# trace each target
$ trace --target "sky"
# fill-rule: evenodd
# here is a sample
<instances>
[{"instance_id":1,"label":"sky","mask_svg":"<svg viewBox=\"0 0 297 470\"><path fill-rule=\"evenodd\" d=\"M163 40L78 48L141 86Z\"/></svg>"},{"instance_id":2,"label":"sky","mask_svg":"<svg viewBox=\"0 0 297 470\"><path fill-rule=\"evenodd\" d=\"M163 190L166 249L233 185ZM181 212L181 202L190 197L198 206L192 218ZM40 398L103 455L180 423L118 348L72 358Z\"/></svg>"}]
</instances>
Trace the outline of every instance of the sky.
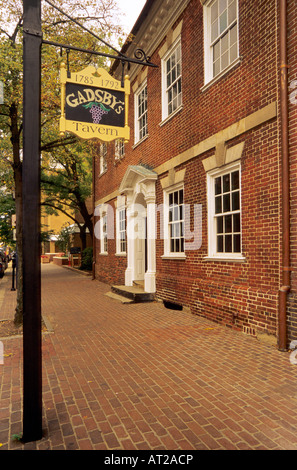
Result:
<instances>
[{"instance_id":1,"label":"sky","mask_svg":"<svg viewBox=\"0 0 297 470\"><path fill-rule=\"evenodd\" d=\"M119 9L126 15L121 18L123 25L127 31L127 33L129 33L134 25L142 9L146 2L146 0L117 0L117 2Z\"/></svg>"}]
</instances>

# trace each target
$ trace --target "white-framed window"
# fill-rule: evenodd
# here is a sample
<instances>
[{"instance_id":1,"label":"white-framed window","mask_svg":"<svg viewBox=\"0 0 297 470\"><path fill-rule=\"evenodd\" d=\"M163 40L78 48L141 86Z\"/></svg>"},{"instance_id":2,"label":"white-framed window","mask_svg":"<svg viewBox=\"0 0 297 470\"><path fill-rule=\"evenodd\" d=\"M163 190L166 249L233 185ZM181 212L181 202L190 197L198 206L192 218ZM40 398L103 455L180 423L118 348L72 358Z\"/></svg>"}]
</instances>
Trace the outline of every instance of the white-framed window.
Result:
<instances>
[{"instance_id":1,"label":"white-framed window","mask_svg":"<svg viewBox=\"0 0 297 470\"><path fill-rule=\"evenodd\" d=\"M107 253L108 245L108 241L107 243L108 238L107 223L107 214L108 213L104 212L101 217L101 245L100 243L101 249L101 254L105 254Z\"/></svg>"},{"instance_id":2,"label":"white-framed window","mask_svg":"<svg viewBox=\"0 0 297 470\"><path fill-rule=\"evenodd\" d=\"M162 60L162 119L164 120L178 110L182 105L182 69L181 46L181 41L179 37L167 52Z\"/></svg>"},{"instance_id":3,"label":"white-framed window","mask_svg":"<svg viewBox=\"0 0 297 470\"><path fill-rule=\"evenodd\" d=\"M127 248L126 226L126 207L122 207L117 209L117 243L116 241L117 254L126 254Z\"/></svg>"},{"instance_id":4,"label":"white-framed window","mask_svg":"<svg viewBox=\"0 0 297 470\"><path fill-rule=\"evenodd\" d=\"M100 175L106 172L107 170L107 146L104 142L103 144L100 144Z\"/></svg>"},{"instance_id":5,"label":"white-framed window","mask_svg":"<svg viewBox=\"0 0 297 470\"><path fill-rule=\"evenodd\" d=\"M208 256L211 258L228 259L243 259L242 252L241 213L241 177L240 162L236 162L226 167L213 170L207 174L208 198Z\"/></svg>"},{"instance_id":6,"label":"white-framed window","mask_svg":"<svg viewBox=\"0 0 297 470\"><path fill-rule=\"evenodd\" d=\"M184 190L183 185L179 185L179 186L164 192L164 256L175 257L185 257L185 226L184 213L185 215L184 206Z\"/></svg>"},{"instance_id":7,"label":"white-framed window","mask_svg":"<svg viewBox=\"0 0 297 470\"><path fill-rule=\"evenodd\" d=\"M137 91L135 95L135 143L140 141L148 135L148 117L147 94L147 82L145 81Z\"/></svg>"},{"instance_id":8,"label":"white-framed window","mask_svg":"<svg viewBox=\"0 0 297 470\"><path fill-rule=\"evenodd\" d=\"M116 139L115 142L115 161L119 161L120 160L124 157L125 153L125 146L124 139Z\"/></svg>"},{"instance_id":9,"label":"white-framed window","mask_svg":"<svg viewBox=\"0 0 297 470\"><path fill-rule=\"evenodd\" d=\"M239 56L238 15L238 0L211 0L204 5L204 49L205 83L207 83L225 71L238 60Z\"/></svg>"}]
</instances>

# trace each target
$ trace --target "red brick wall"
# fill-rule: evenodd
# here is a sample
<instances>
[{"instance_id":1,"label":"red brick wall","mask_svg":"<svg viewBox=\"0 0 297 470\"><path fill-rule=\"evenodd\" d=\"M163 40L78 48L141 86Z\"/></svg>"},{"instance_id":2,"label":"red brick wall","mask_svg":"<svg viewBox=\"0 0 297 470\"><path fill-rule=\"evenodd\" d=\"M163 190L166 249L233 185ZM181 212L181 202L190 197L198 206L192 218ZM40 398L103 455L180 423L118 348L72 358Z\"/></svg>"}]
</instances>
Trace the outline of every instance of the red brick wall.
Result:
<instances>
[{"instance_id":1,"label":"red brick wall","mask_svg":"<svg viewBox=\"0 0 297 470\"><path fill-rule=\"evenodd\" d=\"M241 161L242 175L241 179L242 225L243 255L247 258L245 263L207 261L203 259L207 254L207 217L206 176L201 162L205 155L193 160L185 166L186 170L184 198L187 205L202 204L203 234L202 245L199 250L187 252L187 260L165 260L161 258L163 251L162 241L157 241L157 287L158 297L191 307L192 311L233 327L240 328L252 333L259 329L271 334L276 334L277 303L279 280L279 239L278 216L279 207L278 194L278 160L276 130L276 121L263 126L245 136L245 148ZM162 197L162 189L158 187L158 199ZM267 146L262 144L267 140Z\"/></svg>"},{"instance_id":2,"label":"red brick wall","mask_svg":"<svg viewBox=\"0 0 297 470\"><path fill-rule=\"evenodd\" d=\"M161 127L159 125L162 120L161 113L161 62L158 52L163 42L151 57L151 61L160 67L157 69L148 67L148 126L149 138L133 149L134 141L134 96L131 91L129 110L129 123L131 130L131 140L126 146L126 156L120 164L114 164L114 143L109 144L108 172L100 178L100 183L96 188L96 200L118 188L128 166L142 163L156 167L210 136L234 123L277 99L276 47L275 38L275 2L257 2L250 0L239 0L240 22L240 52L242 62L205 91L200 91L204 83L203 28L202 6L199 1L193 0L177 22L183 19L182 38L182 78L183 110Z\"/></svg>"},{"instance_id":3,"label":"red brick wall","mask_svg":"<svg viewBox=\"0 0 297 470\"><path fill-rule=\"evenodd\" d=\"M241 161L242 207L242 232L244 263L204 261L207 251L207 216L206 175L202 163L203 159L213 154L213 150L192 160L176 170L186 167L185 186L185 204L202 204L203 222L203 234L202 245L199 250L188 252L186 260L165 260L161 258L163 251L163 240L157 239L157 293L159 298L174 301L190 307L193 313L207 316L215 321L251 334L262 331L276 335L278 295L280 276L280 213L278 120L274 119L227 143L232 146L242 141L245 145ZM114 143L109 146L111 150L108 162L108 172L97 180L96 200L117 190L129 165L146 164L154 168L257 110L278 99L278 80L277 21L274 1L239 0L240 54L242 58L241 62L205 91L201 91L204 82L203 31L202 7L199 1L192 0L177 23L183 18L182 39L182 78L183 110L161 127L161 64L158 52L163 42L151 57L152 62L159 65L159 69L148 68L148 138L133 149L134 95L130 96L130 112L131 140L126 146L126 156L120 163L114 164ZM97 256L96 272L98 279L113 283L124 283L125 259L115 257L115 241L109 241L109 256ZM291 148L294 152L292 159L292 214L296 213L296 190L295 186L297 137L296 130L296 105L291 111ZM291 79L297 79L296 55L296 2L291 1L290 20L295 22L289 36L290 51L294 66L290 70ZM296 277L293 271L290 309L291 334L296 330ZM159 180L156 186L157 204L163 204L163 193ZM296 254L296 227L293 221L292 247Z\"/></svg>"}]
</instances>

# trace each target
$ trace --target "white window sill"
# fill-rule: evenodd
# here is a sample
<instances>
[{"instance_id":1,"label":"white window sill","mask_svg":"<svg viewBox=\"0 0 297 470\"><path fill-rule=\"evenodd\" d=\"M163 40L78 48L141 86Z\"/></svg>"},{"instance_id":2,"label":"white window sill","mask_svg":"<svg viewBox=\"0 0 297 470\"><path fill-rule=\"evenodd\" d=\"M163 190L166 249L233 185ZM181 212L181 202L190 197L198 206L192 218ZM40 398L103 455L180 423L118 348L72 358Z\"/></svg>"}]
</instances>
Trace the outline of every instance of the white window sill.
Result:
<instances>
[{"instance_id":1,"label":"white window sill","mask_svg":"<svg viewBox=\"0 0 297 470\"><path fill-rule=\"evenodd\" d=\"M243 256L238 256L234 257L230 256L223 256L216 255L212 256L207 256L202 259L205 261L226 262L229 262L242 263L246 262L246 258Z\"/></svg>"},{"instance_id":2,"label":"white window sill","mask_svg":"<svg viewBox=\"0 0 297 470\"><path fill-rule=\"evenodd\" d=\"M177 114L182 111L183 107L183 105L182 105L179 107L172 113L167 117L165 118L164 119L161 123L159 123L160 128L161 127L167 123L169 121Z\"/></svg>"},{"instance_id":3,"label":"white window sill","mask_svg":"<svg viewBox=\"0 0 297 470\"><path fill-rule=\"evenodd\" d=\"M143 142L148 139L149 135L148 133L146 136L145 136L140 140L135 143L132 147L133 150L139 145Z\"/></svg>"},{"instance_id":4,"label":"white window sill","mask_svg":"<svg viewBox=\"0 0 297 470\"><path fill-rule=\"evenodd\" d=\"M161 258L167 260L184 260L186 259L186 255L183 253L179 253L181 254L174 253L176 254L170 254L162 255Z\"/></svg>"},{"instance_id":5,"label":"white window sill","mask_svg":"<svg viewBox=\"0 0 297 470\"><path fill-rule=\"evenodd\" d=\"M106 252L102 252L98 254L101 256L108 256L108 253Z\"/></svg>"},{"instance_id":6,"label":"white window sill","mask_svg":"<svg viewBox=\"0 0 297 470\"><path fill-rule=\"evenodd\" d=\"M205 84L204 86L200 88L200 91L203 92L205 91L215 83L218 81L226 74L232 69L236 67L242 61L242 57L239 57L234 61L227 67L216 76L206 83Z\"/></svg>"},{"instance_id":7,"label":"white window sill","mask_svg":"<svg viewBox=\"0 0 297 470\"><path fill-rule=\"evenodd\" d=\"M127 255L127 253L125 252L121 253L115 253L115 256L120 257L126 257Z\"/></svg>"}]
</instances>

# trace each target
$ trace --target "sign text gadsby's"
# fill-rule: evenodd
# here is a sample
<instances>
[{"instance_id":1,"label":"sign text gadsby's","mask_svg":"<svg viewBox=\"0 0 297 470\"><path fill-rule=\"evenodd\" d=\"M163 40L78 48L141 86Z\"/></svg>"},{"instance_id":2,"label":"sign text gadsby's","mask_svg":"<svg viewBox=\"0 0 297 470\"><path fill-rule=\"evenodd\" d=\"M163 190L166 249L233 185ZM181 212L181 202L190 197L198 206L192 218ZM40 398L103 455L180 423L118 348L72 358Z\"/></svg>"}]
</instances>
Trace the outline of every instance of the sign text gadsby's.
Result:
<instances>
[{"instance_id":1,"label":"sign text gadsby's","mask_svg":"<svg viewBox=\"0 0 297 470\"><path fill-rule=\"evenodd\" d=\"M121 82L114 79L103 69L96 69L93 67L89 67L78 73L72 73L70 80L66 73L65 64L61 64L61 71L62 93L62 110L60 122L60 130L62 135L67 131L71 132L85 139L90 139L97 138L104 141L109 141L120 138L124 139L125 141L129 140L128 113L128 99L130 91L130 85L128 77L125 77L124 87L121 86Z\"/></svg>"}]
</instances>

